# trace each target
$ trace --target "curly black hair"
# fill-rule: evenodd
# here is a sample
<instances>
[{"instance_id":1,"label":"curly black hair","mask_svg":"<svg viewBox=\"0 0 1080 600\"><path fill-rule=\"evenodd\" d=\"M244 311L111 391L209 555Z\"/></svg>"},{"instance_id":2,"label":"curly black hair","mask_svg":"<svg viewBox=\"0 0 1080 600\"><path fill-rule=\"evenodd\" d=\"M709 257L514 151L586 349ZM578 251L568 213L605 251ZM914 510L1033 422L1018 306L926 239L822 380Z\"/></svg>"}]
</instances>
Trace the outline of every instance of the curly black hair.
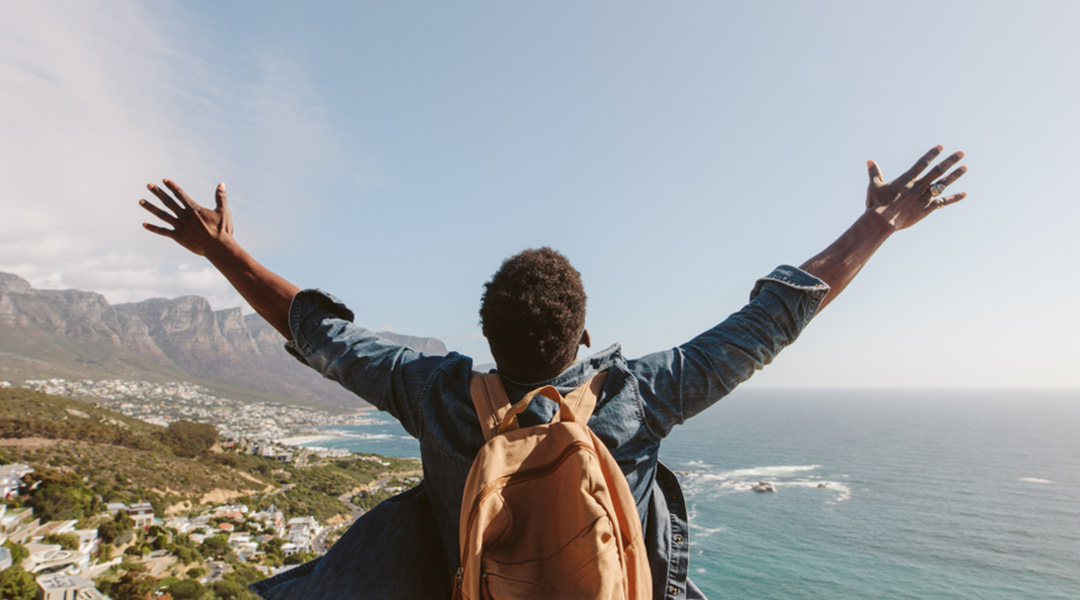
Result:
<instances>
[{"instance_id":1,"label":"curly black hair","mask_svg":"<svg viewBox=\"0 0 1080 600\"><path fill-rule=\"evenodd\" d=\"M548 247L526 250L505 260L499 269L486 284L479 312L481 326L499 370L508 377L523 382L537 382L553 377L575 360L584 329L586 297L580 274L562 254Z\"/></svg>"}]
</instances>

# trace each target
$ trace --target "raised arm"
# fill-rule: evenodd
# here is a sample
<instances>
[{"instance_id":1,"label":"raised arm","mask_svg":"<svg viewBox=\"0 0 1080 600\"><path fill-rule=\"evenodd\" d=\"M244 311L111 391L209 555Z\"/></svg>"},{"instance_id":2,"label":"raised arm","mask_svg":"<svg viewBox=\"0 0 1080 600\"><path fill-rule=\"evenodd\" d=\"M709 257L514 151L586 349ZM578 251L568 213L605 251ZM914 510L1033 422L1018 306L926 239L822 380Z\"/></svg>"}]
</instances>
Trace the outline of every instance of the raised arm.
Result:
<instances>
[{"instance_id":1,"label":"raised arm","mask_svg":"<svg viewBox=\"0 0 1080 600\"><path fill-rule=\"evenodd\" d=\"M144 199L139 202L142 207L172 227L168 228L148 223L142 224L147 230L172 239L193 253L207 258L227 279L255 311L287 339L292 338L288 320L290 303L300 289L260 264L237 243L233 236L233 225L227 202L225 183L218 184L215 196L216 208L212 210L195 202L173 181L164 178L163 183L173 195L153 184L147 184L148 190L155 195L168 210L164 210Z\"/></svg>"},{"instance_id":2,"label":"raised arm","mask_svg":"<svg viewBox=\"0 0 1080 600\"><path fill-rule=\"evenodd\" d=\"M920 176L942 152L942 146L937 146L929 151L906 172L891 182L884 182L880 168L872 160L867 163L870 179L867 194L865 211L848 230L824 250L803 264L801 268L829 284L830 290L819 308L823 308L845 288L879 247L895 232L916 224L935 210L964 199L966 193L958 193L943 197L942 192L966 172L966 165L947 172L965 156L963 152L954 153Z\"/></svg>"}]
</instances>

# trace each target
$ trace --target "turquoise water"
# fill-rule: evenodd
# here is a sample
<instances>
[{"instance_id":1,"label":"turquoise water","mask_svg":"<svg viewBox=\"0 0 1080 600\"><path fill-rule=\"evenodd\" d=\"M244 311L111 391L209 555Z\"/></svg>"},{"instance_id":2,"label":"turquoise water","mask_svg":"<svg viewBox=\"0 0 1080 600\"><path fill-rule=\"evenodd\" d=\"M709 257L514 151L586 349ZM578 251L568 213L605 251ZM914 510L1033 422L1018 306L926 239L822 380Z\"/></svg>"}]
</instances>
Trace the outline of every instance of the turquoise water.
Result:
<instances>
[{"instance_id":1,"label":"turquoise water","mask_svg":"<svg viewBox=\"0 0 1080 600\"><path fill-rule=\"evenodd\" d=\"M742 390L674 431L662 447L661 458L681 476L691 515L691 578L712 598L938 598L955 599L1080 598L1080 392L1028 391L782 391ZM401 456L418 456L418 446L388 417L384 424L347 428L358 437L335 440L336 447ZM749 487L762 479L776 484L777 494L755 493Z\"/></svg>"}]
</instances>

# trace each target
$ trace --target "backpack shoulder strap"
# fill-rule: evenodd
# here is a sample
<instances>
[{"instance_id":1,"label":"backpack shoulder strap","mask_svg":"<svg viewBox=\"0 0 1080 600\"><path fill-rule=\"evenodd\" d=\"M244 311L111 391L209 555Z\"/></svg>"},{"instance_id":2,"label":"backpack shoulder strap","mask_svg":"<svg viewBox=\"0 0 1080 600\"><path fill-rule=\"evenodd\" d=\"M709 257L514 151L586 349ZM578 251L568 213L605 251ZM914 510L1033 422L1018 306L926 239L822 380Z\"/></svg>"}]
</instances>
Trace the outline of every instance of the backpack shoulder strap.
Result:
<instances>
[{"instance_id":1,"label":"backpack shoulder strap","mask_svg":"<svg viewBox=\"0 0 1080 600\"><path fill-rule=\"evenodd\" d=\"M470 378L470 393L485 439L490 440L496 433L500 424L511 406L504 387L498 374L473 372Z\"/></svg>"},{"instance_id":2,"label":"backpack shoulder strap","mask_svg":"<svg viewBox=\"0 0 1080 600\"><path fill-rule=\"evenodd\" d=\"M598 373L583 384L566 395L563 401L574 414L576 422L586 425L594 410L600 394L606 381L607 370Z\"/></svg>"},{"instance_id":3,"label":"backpack shoulder strap","mask_svg":"<svg viewBox=\"0 0 1080 600\"><path fill-rule=\"evenodd\" d=\"M489 440L499 432L500 426L512 408L499 375L474 372L470 379L470 392L485 439ZM602 371L563 397L560 403L572 412L576 422L586 424L592 414L606 379L607 371ZM527 405L536 394L535 390L523 399L522 404L513 416Z\"/></svg>"}]
</instances>

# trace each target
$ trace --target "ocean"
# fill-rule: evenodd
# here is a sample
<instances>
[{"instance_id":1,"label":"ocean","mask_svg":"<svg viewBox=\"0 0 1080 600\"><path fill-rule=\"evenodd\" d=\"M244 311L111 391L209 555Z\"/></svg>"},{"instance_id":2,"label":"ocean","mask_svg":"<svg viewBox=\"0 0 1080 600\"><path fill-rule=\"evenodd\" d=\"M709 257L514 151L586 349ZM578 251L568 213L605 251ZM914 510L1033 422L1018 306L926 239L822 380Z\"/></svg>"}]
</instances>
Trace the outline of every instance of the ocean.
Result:
<instances>
[{"instance_id":1,"label":"ocean","mask_svg":"<svg viewBox=\"0 0 1080 600\"><path fill-rule=\"evenodd\" d=\"M691 523L690 576L711 598L816 599L914 598L918 599L1080 599L1080 391L1014 390L870 390L814 391L746 389L738 392L673 431L662 446L661 459L678 473L687 494ZM418 444L385 415L379 424L336 429L350 436L318 445L400 456L418 456ZM759 481L773 482L777 493L756 493L750 488Z\"/></svg>"}]
</instances>

